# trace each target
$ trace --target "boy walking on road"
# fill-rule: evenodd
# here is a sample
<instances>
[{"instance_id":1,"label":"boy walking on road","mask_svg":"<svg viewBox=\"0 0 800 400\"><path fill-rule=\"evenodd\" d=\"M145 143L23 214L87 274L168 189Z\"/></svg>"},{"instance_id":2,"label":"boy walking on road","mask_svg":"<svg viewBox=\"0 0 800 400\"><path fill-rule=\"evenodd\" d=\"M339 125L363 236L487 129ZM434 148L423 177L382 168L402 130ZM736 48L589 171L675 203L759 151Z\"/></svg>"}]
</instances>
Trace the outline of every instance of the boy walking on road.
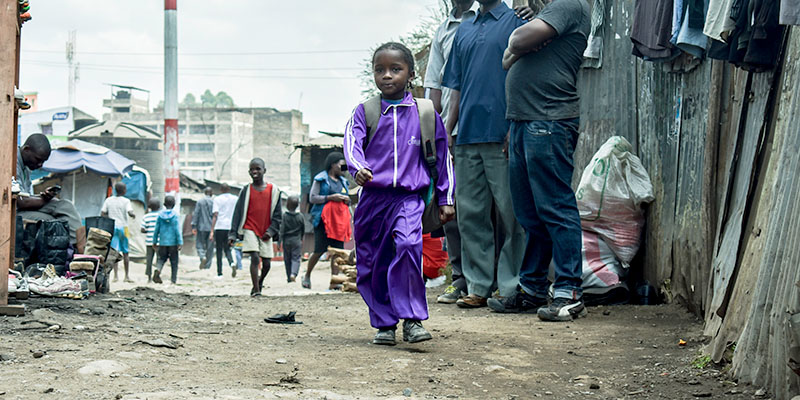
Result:
<instances>
[{"instance_id":1,"label":"boy walking on road","mask_svg":"<svg viewBox=\"0 0 800 400\"><path fill-rule=\"evenodd\" d=\"M209 187L204 188L204 198L198 201L195 207L192 219L192 232L196 238L196 247L197 253L200 258L200 269L206 269L210 268L211 258L213 257L214 249L211 243L213 211L213 190Z\"/></svg>"},{"instance_id":2,"label":"boy walking on road","mask_svg":"<svg viewBox=\"0 0 800 400\"><path fill-rule=\"evenodd\" d=\"M156 198L151 198L148 203L149 212L143 217L141 224L141 232L146 234L145 242L146 246L146 275L149 283L152 277L152 266L155 253L153 246L153 238L156 224L158 217L158 212L161 207L161 202Z\"/></svg>"},{"instance_id":3,"label":"boy walking on road","mask_svg":"<svg viewBox=\"0 0 800 400\"><path fill-rule=\"evenodd\" d=\"M242 252L250 256L250 273L252 282L251 297L261 296L263 282L269 272L271 259L273 255L273 239L279 232L282 216L282 209L280 201L280 191L275 185L264 181L265 165L261 158L255 158L250 161L249 168L252 183L245 186L241 191L235 207L228 239L230 247L241 236L243 243ZM262 263L260 278L258 269Z\"/></svg>"},{"instance_id":4,"label":"boy walking on road","mask_svg":"<svg viewBox=\"0 0 800 400\"><path fill-rule=\"evenodd\" d=\"M298 196L294 195L287 198L287 210L284 214L280 228L279 241L282 245L287 277L287 282L294 282L298 274L301 260L303 236L305 233L305 219L302 214L296 211L299 204L299 200Z\"/></svg>"},{"instance_id":5,"label":"boy walking on road","mask_svg":"<svg viewBox=\"0 0 800 400\"><path fill-rule=\"evenodd\" d=\"M124 270L124 281L130 283L134 282L129 277L129 244L128 217L135 218L135 215L130 200L125 197L127 186L122 182L117 182L114 187L116 192L115 196L110 197L105 200L101 209L101 216L113 219L115 223L114 232L112 239L111 246L116 250L123 254ZM117 282L118 276L116 264L114 266L114 276L113 280Z\"/></svg>"},{"instance_id":6,"label":"boy walking on road","mask_svg":"<svg viewBox=\"0 0 800 400\"><path fill-rule=\"evenodd\" d=\"M158 257L157 267L153 273L153 282L158 283L163 283L160 274L167 259L169 259L171 268L171 281L174 285L177 280L179 256L179 252L183 244L183 239L179 227L178 214L174 211L175 199L173 196L166 196L164 203L165 209L159 213L154 232L153 239L153 248L157 251Z\"/></svg>"},{"instance_id":7,"label":"boy walking on road","mask_svg":"<svg viewBox=\"0 0 800 400\"><path fill-rule=\"evenodd\" d=\"M232 269L231 276L236 277L237 268L231 253L231 248L228 243L228 238L231 227L231 222L236 203L238 199L237 196L230 194L230 187L226 184L222 184L221 189L222 193L214 198L213 203L213 212L212 227L213 243L215 244L217 268L217 276L222 277L222 258L224 254L228 263Z\"/></svg>"}]
</instances>

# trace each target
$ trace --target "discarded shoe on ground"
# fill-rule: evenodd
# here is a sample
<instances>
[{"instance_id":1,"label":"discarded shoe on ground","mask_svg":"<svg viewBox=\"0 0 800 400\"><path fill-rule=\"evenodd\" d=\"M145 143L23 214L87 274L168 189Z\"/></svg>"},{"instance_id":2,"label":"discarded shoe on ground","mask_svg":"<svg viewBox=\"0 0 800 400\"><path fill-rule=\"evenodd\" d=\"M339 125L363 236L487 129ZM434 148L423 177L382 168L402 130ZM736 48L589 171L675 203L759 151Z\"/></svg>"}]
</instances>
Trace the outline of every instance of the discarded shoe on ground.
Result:
<instances>
[{"instance_id":1,"label":"discarded shoe on ground","mask_svg":"<svg viewBox=\"0 0 800 400\"><path fill-rule=\"evenodd\" d=\"M295 318L296 312L292 311L287 314L276 314L264 319L266 323L270 323L291 324L302 324L302 321L296 321Z\"/></svg>"}]
</instances>

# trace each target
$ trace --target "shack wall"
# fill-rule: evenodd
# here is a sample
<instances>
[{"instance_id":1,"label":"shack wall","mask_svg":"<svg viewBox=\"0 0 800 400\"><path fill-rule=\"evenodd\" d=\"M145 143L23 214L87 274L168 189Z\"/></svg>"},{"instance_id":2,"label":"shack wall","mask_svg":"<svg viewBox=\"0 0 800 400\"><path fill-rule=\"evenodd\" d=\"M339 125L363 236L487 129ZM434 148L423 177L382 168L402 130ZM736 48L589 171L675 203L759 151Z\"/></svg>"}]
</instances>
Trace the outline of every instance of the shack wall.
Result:
<instances>
[{"instance_id":1,"label":"shack wall","mask_svg":"<svg viewBox=\"0 0 800 400\"><path fill-rule=\"evenodd\" d=\"M722 361L727 350L735 347L733 377L767 388L777 399L788 399L800 392L798 376L792 369L800 370L800 230L797 214L800 185L800 98L800 66L800 29L794 26L786 36L786 46L777 70L756 73L742 70L724 62L707 60L688 72L666 72L661 65L633 58L629 38L634 2L609 0L605 4L604 50L601 69L582 68L578 79L581 98L581 137L576 151L573 183L576 187L584 167L589 164L594 152L612 135L626 136L645 166L654 185L656 200L648 206L643 245L633 264L634 271L659 289L665 301L678 301L706 321L706 334L713 338L708 350L716 361Z\"/></svg>"}]
</instances>

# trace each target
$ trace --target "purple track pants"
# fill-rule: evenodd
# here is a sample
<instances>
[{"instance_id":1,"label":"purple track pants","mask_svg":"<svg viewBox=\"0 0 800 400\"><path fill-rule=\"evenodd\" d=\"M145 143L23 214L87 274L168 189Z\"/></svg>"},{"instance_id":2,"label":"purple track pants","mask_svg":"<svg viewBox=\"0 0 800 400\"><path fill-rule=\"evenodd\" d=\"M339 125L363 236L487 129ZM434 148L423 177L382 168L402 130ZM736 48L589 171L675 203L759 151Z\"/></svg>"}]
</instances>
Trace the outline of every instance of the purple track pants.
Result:
<instances>
[{"instance_id":1,"label":"purple track pants","mask_svg":"<svg viewBox=\"0 0 800 400\"><path fill-rule=\"evenodd\" d=\"M428 315L425 284L422 273L422 228L421 224L424 202L419 194L388 189L363 188L354 217L354 237L356 242L357 262L357 285L360 293L369 308L371 326L379 329L395 327L401 319L426 320Z\"/></svg>"}]
</instances>

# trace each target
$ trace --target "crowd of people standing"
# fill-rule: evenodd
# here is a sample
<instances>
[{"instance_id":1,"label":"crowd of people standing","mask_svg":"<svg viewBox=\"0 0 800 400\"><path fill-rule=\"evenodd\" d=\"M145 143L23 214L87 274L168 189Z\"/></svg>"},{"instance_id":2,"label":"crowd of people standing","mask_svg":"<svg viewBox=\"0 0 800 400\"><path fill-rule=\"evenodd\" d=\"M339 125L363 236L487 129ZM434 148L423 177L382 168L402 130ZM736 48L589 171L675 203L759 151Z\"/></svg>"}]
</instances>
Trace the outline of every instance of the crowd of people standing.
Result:
<instances>
[{"instance_id":1,"label":"crowd of people standing","mask_svg":"<svg viewBox=\"0 0 800 400\"><path fill-rule=\"evenodd\" d=\"M579 113L577 89L577 76L590 29L589 4L580 0L552 0L539 11L524 7L513 11L500 0L475 1L454 0L452 12L437 31L433 41L425 84L430 96L442 111L453 151L456 180L457 223L446 226L448 249L457 249L460 240L471 243L450 256L454 267L454 282L438 300L465 308L489 307L496 312L535 312L542 320L568 320L586 314L581 298L581 229L574 193L570 185L573 169L573 154L578 137ZM553 292L549 293L548 269L552 258L555 269Z\"/></svg>"}]
</instances>

